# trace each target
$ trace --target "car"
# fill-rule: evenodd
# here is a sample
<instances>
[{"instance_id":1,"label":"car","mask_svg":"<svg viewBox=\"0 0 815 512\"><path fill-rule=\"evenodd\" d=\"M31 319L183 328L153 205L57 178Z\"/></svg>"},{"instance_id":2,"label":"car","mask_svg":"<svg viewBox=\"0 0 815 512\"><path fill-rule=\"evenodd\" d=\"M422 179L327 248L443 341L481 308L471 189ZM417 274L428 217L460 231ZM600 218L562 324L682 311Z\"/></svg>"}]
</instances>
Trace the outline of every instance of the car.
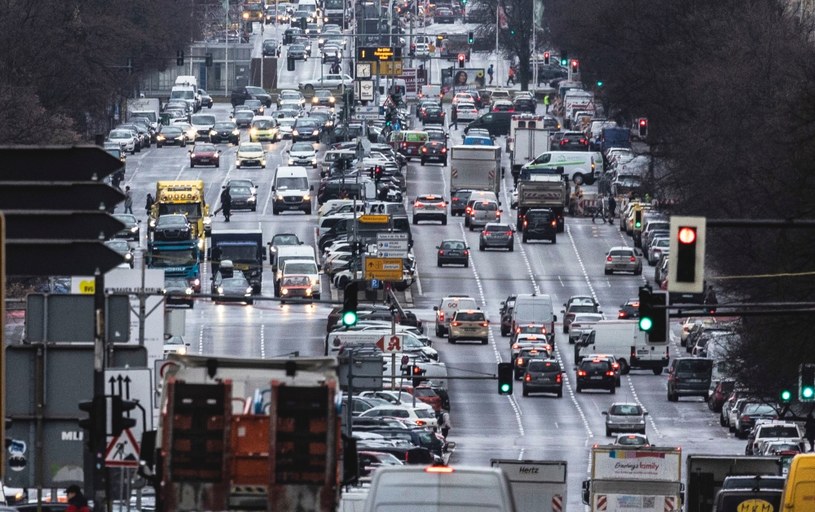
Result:
<instances>
[{"instance_id":1,"label":"car","mask_svg":"<svg viewBox=\"0 0 815 512\"><path fill-rule=\"evenodd\" d=\"M505 248L510 252L514 251L515 234L512 225L504 223L487 223L479 236L479 251L484 251L489 248Z\"/></svg>"},{"instance_id":2,"label":"car","mask_svg":"<svg viewBox=\"0 0 815 512\"><path fill-rule=\"evenodd\" d=\"M299 36L304 34L304 30L299 27L295 27L293 26L286 29L283 34L283 45L289 44L293 42L295 37Z\"/></svg>"},{"instance_id":3,"label":"car","mask_svg":"<svg viewBox=\"0 0 815 512\"><path fill-rule=\"evenodd\" d=\"M417 196L413 204L413 213L412 222L415 226L418 222L427 220L440 221L442 225L447 225L447 202L443 196L431 194Z\"/></svg>"},{"instance_id":4,"label":"car","mask_svg":"<svg viewBox=\"0 0 815 512\"><path fill-rule=\"evenodd\" d=\"M300 107L304 107L306 102L301 92L296 90L290 89L284 89L279 92L277 100L278 111L281 109L284 101L292 101L298 103Z\"/></svg>"},{"instance_id":5,"label":"car","mask_svg":"<svg viewBox=\"0 0 815 512\"><path fill-rule=\"evenodd\" d=\"M162 289L162 293L165 297L165 303L169 305L184 305L194 308L194 295L195 291L193 286L189 283L187 279L183 277L165 277L164 285Z\"/></svg>"},{"instance_id":6,"label":"car","mask_svg":"<svg viewBox=\"0 0 815 512\"><path fill-rule=\"evenodd\" d=\"M189 240L193 238L193 232L192 227L185 214L165 214L159 216L152 230L152 236L154 241L170 241Z\"/></svg>"},{"instance_id":7,"label":"car","mask_svg":"<svg viewBox=\"0 0 815 512\"><path fill-rule=\"evenodd\" d=\"M141 150L141 144L138 135L131 130L127 129L114 129L110 131L106 140L111 142L118 143L123 150L134 154Z\"/></svg>"},{"instance_id":8,"label":"car","mask_svg":"<svg viewBox=\"0 0 815 512\"><path fill-rule=\"evenodd\" d=\"M251 188L247 186L235 184L229 185L229 190L231 197L231 208L234 210L243 209L247 209L251 211L256 211L257 207L257 199Z\"/></svg>"},{"instance_id":9,"label":"car","mask_svg":"<svg viewBox=\"0 0 815 512\"><path fill-rule=\"evenodd\" d=\"M311 279L308 275L290 274L282 277L279 286L280 291L281 303L285 303L285 299L297 298L300 299L312 299L312 286Z\"/></svg>"},{"instance_id":10,"label":"car","mask_svg":"<svg viewBox=\"0 0 815 512\"><path fill-rule=\"evenodd\" d=\"M138 242L140 239L140 229L139 225L141 220L136 218L133 214L117 213L112 216L124 224L125 228L115 234L113 238L122 238Z\"/></svg>"},{"instance_id":11,"label":"car","mask_svg":"<svg viewBox=\"0 0 815 512\"><path fill-rule=\"evenodd\" d=\"M308 56L305 45L300 43L290 45L288 49L287 56L289 59L306 61L308 60Z\"/></svg>"},{"instance_id":12,"label":"car","mask_svg":"<svg viewBox=\"0 0 815 512\"><path fill-rule=\"evenodd\" d=\"M680 396L697 396L707 399L710 387L714 361L710 359L695 357L675 358L671 359L668 371L667 390L667 401L678 401Z\"/></svg>"},{"instance_id":13,"label":"car","mask_svg":"<svg viewBox=\"0 0 815 512\"><path fill-rule=\"evenodd\" d=\"M455 107L455 118L457 122L467 122L475 120L480 115L474 103L461 101Z\"/></svg>"},{"instance_id":14,"label":"car","mask_svg":"<svg viewBox=\"0 0 815 512\"><path fill-rule=\"evenodd\" d=\"M185 355L187 353L190 343L186 341L182 335L165 334L164 339L163 350L164 356L171 354ZM166 297L164 301L169 301L170 297ZM166 281L165 283L165 289L166 287Z\"/></svg>"},{"instance_id":15,"label":"car","mask_svg":"<svg viewBox=\"0 0 815 512\"><path fill-rule=\"evenodd\" d=\"M312 91L321 88L337 89L341 87L351 87L353 83L353 78L346 74L325 74L324 76L304 81L298 84L298 89L305 91Z\"/></svg>"},{"instance_id":16,"label":"car","mask_svg":"<svg viewBox=\"0 0 815 512\"><path fill-rule=\"evenodd\" d=\"M515 107L512 101L508 100L496 100L492 102L490 110L493 112L515 112Z\"/></svg>"},{"instance_id":17,"label":"car","mask_svg":"<svg viewBox=\"0 0 815 512\"><path fill-rule=\"evenodd\" d=\"M280 140L278 121L272 117L268 116L255 116L252 121L249 133L249 138L250 142L255 143L263 141L274 142Z\"/></svg>"},{"instance_id":18,"label":"car","mask_svg":"<svg viewBox=\"0 0 815 512\"><path fill-rule=\"evenodd\" d=\"M619 309L617 319L635 319L639 318L639 297L629 298L624 304L621 304Z\"/></svg>"},{"instance_id":19,"label":"car","mask_svg":"<svg viewBox=\"0 0 815 512\"><path fill-rule=\"evenodd\" d=\"M156 147L160 148L166 145L175 145L185 147L187 142L187 138L185 133L180 127L171 125L161 125L159 132L156 135Z\"/></svg>"},{"instance_id":20,"label":"car","mask_svg":"<svg viewBox=\"0 0 815 512\"><path fill-rule=\"evenodd\" d=\"M173 120L171 126L177 127L182 130L186 138L187 142L194 142L196 137L196 132L189 123L184 120L177 120Z\"/></svg>"},{"instance_id":21,"label":"car","mask_svg":"<svg viewBox=\"0 0 815 512\"><path fill-rule=\"evenodd\" d=\"M281 140L291 139L294 126L298 117L278 117L277 120L278 126L279 136Z\"/></svg>"},{"instance_id":22,"label":"car","mask_svg":"<svg viewBox=\"0 0 815 512\"><path fill-rule=\"evenodd\" d=\"M425 130L428 135L428 141L433 141L443 143L446 147L449 136L439 125L439 127L431 125L432 126L425 126Z\"/></svg>"},{"instance_id":23,"label":"car","mask_svg":"<svg viewBox=\"0 0 815 512\"><path fill-rule=\"evenodd\" d=\"M310 141L319 142L322 131L322 123L313 118L301 117L296 120L292 128L291 136L293 142L304 141Z\"/></svg>"},{"instance_id":24,"label":"car","mask_svg":"<svg viewBox=\"0 0 815 512\"><path fill-rule=\"evenodd\" d=\"M663 254L670 254L670 239L666 237L659 237L652 240L648 247L647 257L649 265L655 266Z\"/></svg>"},{"instance_id":25,"label":"car","mask_svg":"<svg viewBox=\"0 0 815 512\"><path fill-rule=\"evenodd\" d=\"M722 408L724 404L735 389L736 382L732 379L724 379L715 383L708 396L707 403L709 409L714 412L721 412Z\"/></svg>"},{"instance_id":26,"label":"car","mask_svg":"<svg viewBox=\"0 0 815 512\"><path fill-rule=\"evenodd\" d=\"M563 133L557 142L557 146L555 149L562 151L588 151L589 147L589 138L582 132L561 132Z\"/></svg>"},{"instance_id":27,"label":"car","mask_svg":"<svg viewBox=\"0 0 815 512\"><path fill-rule=\"evenodd\" d=\"M335 116L331 108L316 106L311 109L308 113L308 117L316 120L322 123L323 130L332 130L335 122Z\"/></svg>"},{"instance_id":28,"label":"car","mask_svg":"<svg viewBox=\"0 0 815 512\"><path fill-rule=\"evenodd\" d=\"M141 148L149 148L151 143L151 136L147 127L141 124L132 123L128 124L121 124L115 127L117 129L126 129L134 132Z\"/></svg>"},{"instance_id":29,"label":"car","mask_svg":"<svg viewBox=\"0 0 815 512\"><path fill-rule=\"evenodd\" d=\"M616 381L614 369L608 360L583 358L578 364L576 371L576 379L575 390L579 393L586 389L606 389L613 394L616 392Z\"/></svg>"},{"instance_id":30,"label":"car","mask_svg":"<svg viewBox=\"0 0 815 512\"><path fill-rule=\"evenodd\" d=\"M609 354L596 354L592 353L585 356L585 358L595 360L605 360L610 363L615 375L615 384L618 388L621 384L621 365L617 360L616 356ZM582 359L576 355L576 360Z\"/></svg>"},{"instance_id":31,"label":"car","mask_svg":"<svg viewBox=\"0 0 815 512\"><path fill-rule=\"evenodd\" d=\"M104 242L105 246L115 251L124 257L124 262L129 265L131 269L134 268L134 251L126 240L115 238Z\"/></svg>"},{"instance_id":32,"label":"car","mask_svg":"<svg viewBox=\"0 0 815 512\"><path fill-rule=\"evenodd\" d=\"M245 104L246 100L259 100L263 106L271 106L271 95L266 90L261 87L253 86L240 86L232 90L230 97L231 103L233 107L237 105Z\"/></svg>"},{"instance_id":33,"label":"car","mask_svg":"<svg viewBox=\"0 0 815 512\"><path fill-rule=\"evenodd\" d=\"M450 214L453 216L460 215L464 215L466 211L466 206L473 191L469 189L460 189L452 192L450 203Z\"/></svg>"},{"instance_id":34,"label":"car","mask_svg":"<svg viewBox=\"0 0 815 512\"><path fill-rule=\"evenodd\" d=\"M434 13L433 18L434 23L442 24L440 23L450 24L455 23L455 15L451 9L442 7L436 9Z\"/></svg>"},{"instance_id":35,"label":"car","mask_svg":"<svg viewBox=\"0 0 815 512\"><path fill-rule=\"evenodd\" d=\"M212 293L215 297L211 300L216 303L220 303L233 301L242 302L248 304L253 304L253 289L252 287L242 272L235 272L229 277L224 277L218 272L213 280Z\"/></svg>"},{"instance_id":36,"label":"car","mask_svg":"<svg viewBox=\"0 0 815 512\"><path fill-rule=\"evenodd\" d=\"M340 47L332 45L330 46L327 45L322 48L321 62L324 64L329 63L340 63L342 60L342 51Z\"/></svg>"},{"instance_id":37,"label":"car","mask_svg":"<svg viewBox=\"0 0 815 512\"><path fill-rule=\"evenodd\" d=\"M312 107L317 106L324 106L334 108L335 104L335 98L331 91L326 89L318 89L314 91L311 101Z\"/></svg>"},{"instance_id":38,"label":"car","mask_svg":"<svg viewBox=\"0 0 815 512\"><path fill-rule=\"evenodd\" d=\"M448 151L445 143L436 141L428 141L421 145L420 152L420 161L421 165L425 165L427 162L432 161L438 162L445 166L447 165L447 157Z\"/></svg>"},{"instance_id":39,"label":"car","mask_svg":"<svg viewBox=\"0 0 815 512\"><path fill-rule=\"evenodd\" d=\"M248 99L244 101L243 105L247 107L252 110L252 111L256 116L260 115L264 115L265 111L265 107L261 100L253 99Z\"/></svg>"},{"instance_id":40,"label":"car","mask_svg":"<svg viewBox=\"0 0 815 512\"><path fill-rule=\"evenodd\" d=\"M650 442L645 434L635 434L629 433L627 434L618 434L614 440L613 444L617 446L636 447L641 447L646 448L651 446Z\"/></svg>"},{"instance_id":41,"label":"car","mask_svg":"<svg viewBox=\"0 0 815 512\"><path fill-rule=\"evenodd\" d=\"M448 343L454 344L461 340L478 340L483 344L487 344L489 340L489 321L481 310L459 310L454 313L449 325Z\"/></svg>"},{"instance_id":42,"label":"car","mask_svg":"<svg viewBox=\"0 0 815 512\"><path fill-rule=\"evenodd\" d=\"M525 365L525 370L522 377L523 384L522 391L523 396L528 396L532 393L541 393L539 392L554 393L560 399L563 393L563 372L559 362L555 359L539 358L531 358ZM518 359L524 356L519 356L516 360L516 368Z\"/></svg>"},{"instance_id":43,"label":"car","mask_svg":"<svg viewBox=\"0 0 815 512\"><path fill-rule=\"evenodd\" d=\"M517 219L521 226L518 226L522 233L522 242L526 243L530 240L547 240L554 245L557 241L558 220L556 214L550 208L534 208L526 211L522 219Z\"/></svg>"},{"instance_id":44,"label":"car","mask_svg":"<svg viewBox=\"0 0 815 512\"><path fill-rule=\"evenodd\" d=\"M573 296L564 304L564 308L561 312L563 313L563 333L568 334L570 325L577 313L602 313L599 309L599 304L595 301L593 297L579 296Z\"/></svg>"},{"instance_id":45,"label":"car","mask_svg":"<svg viewBox=\"0 0 815 512\"><path fill-rule=\"evenodd\" d=\"M420 114L420 119L423 124L439 124L444 125L446 113L438 104L429 104L424 107Z\"/></svg>"},{"instance_id":46,"label":"car","mask_svg":"<svg viewBox=\"0 0 815 512\"><path fill-rule=\"evenodd\" d=\"M636 403L629 403L619 402L611 405L607 411L602 411L605 418L605 428L606 436L610 436L615 432L636 432L644 435L646 430L646 423L645 416L649 413Z\"/></svg>"},{"instance_id":47,"label":"car","mask_svg":"<svg viewBox=\"0 0 815 512\"><path fill-rule=\"evenodd\" d=\"M537 106L537 102L534 97L526 96L516 96L512 102L513 107L516 112L528 112L534 114L536 111Z\"/></svg>"},{"instance_id":48,"label":"car","mask_svg":"<svg viewBox=\"0 0 815 512\"><path fill-rule=\"evenodd\" d=\"M421 120L423 115L426 108L431 107L436 107L441 108L441 104L438 99L428 98L420 99L416 106L416 117Z\"/></svg>"},{"instance_id":49,"label":"car","mask_svg":"<svg viewBox=\"0 0 815 512\"><path fill-rule=\"evenodd\" d=\"M490 200L477 200L472 203L469 215L467 217L469 230L473 231L477 228L483 227L492 222L499 222L501 219L502 211L496 201Z\"/></svg>"},{"instance_id":50,"label":"car","mask_svg":"<svg viewBox=\"0 0 815 512\"><path fill-rule=\"evenodd\" d=\"M215 123L210 131L209 136L209 141L216 144L225 141L232 144L239 144L240 132L235 121L221 121Z\"/></svg>"},{"instance_id":51,"label":"car","mask_svg":"<svg viewBox=\"0 0 815 512\"><path fill-rule=\"evenodd\" d=\"M474 96L469 92L456 92L451 101L451 105L454 107L458 105L461 102L475 104Z\"/></svg>"},{"instance_id":52,"label":"car","mask_svg":"<svg viewBox=\"0 0 815 512\"><path fill-rule=\"evenodd\" d=\"M635 275L642 275L642 259L633 248L626 246L614 246L605 254L605 266L604 270L606 275L610 275L616 272L631 272Z\"/></svg>"},{"instance_id":53,"label":"car","mask_svg":"<svg viewBox=\"0 0 815 512\"><path fill-rule=\"evenodd\" d=\"M465 267L469 267L469 248L464 240L444 240L436 247L437 251L437 266L441 267L446 264L461 264Z\"/></svg>"},{"instance_id":54,"label":"car","mask_svg":"<svg viewBox=\"0 0 815 512\"><path fill-rule=\"evenodd\" d=\"M274 38L264 39L262 45L262 52L263 56L279 57L282 51L282 47L278 41Z\"/></svg>"},{"instance_id":55,"label":"car","mask_svg":"<svg viewBox=\"0 0 815 512\"><path fill-rule=\"evenodd\" d=\"M572 320L569 329L569 343L574 344L578 338L580 338L581 334L585 332L589 332L594 324L606 318L602 313L576 313L574 318Z\"/></svg>"},{"instance_id":56,"label":"car","mask_svg":"<svg viewBox=\"0 0 815 512\"><path fill-rule=\"evenodd\" d=\"M315 149L313 144L309 142L295 142L287 152L288 154L288 166L309 166L313 168L317 167L316 149Z\"/></svg>"},{"instance_id":57,"label":"car","mask_svg":"<svg viewBox=\"0 0 815 512\"><path fill-rule=\"evenodd\" d=\"M251 124L254 117L254 111L247 109L245 110L240 110L234 113L232 117L238 128L248 128Z\"/></svg>"},{"instance_id":58,"label":"car","mask_svg":"<svg viewBox=\"0 0 815 512\"><path fill-rule=\"evenodd\" d=\"M778 419L778 413L772 405L761 403L750 403L745 406L736 419L735 432L736 437L740 439L746 439L748 435L755 425L757 421L767 419L774 420Z\"/></svg>"},{"instance_id":59,"label":"car","mask_svg":"<svg viewBox=\"0 0 815 512\"><path fill-rule=\"evenodd\" d=\"M220 167L220 159L221 151L214 145L210 143L197 143L189 150L190 160L190 168L195 167L195 165L212 165L217 168Z\"/></svg>"}]
</instances>

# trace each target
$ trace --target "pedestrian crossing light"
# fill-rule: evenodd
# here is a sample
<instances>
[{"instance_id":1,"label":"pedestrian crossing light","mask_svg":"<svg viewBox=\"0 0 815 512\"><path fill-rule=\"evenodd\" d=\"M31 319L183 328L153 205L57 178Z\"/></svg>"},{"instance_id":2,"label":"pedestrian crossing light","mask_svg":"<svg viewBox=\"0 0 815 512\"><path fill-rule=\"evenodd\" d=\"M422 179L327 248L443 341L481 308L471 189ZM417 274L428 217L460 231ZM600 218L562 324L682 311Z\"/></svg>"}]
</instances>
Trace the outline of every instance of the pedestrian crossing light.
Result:
<instances>
[{"instance_id":1,"label":"pedestrian crossing light","mask_svg":"<svg viewBox=\"0 0 815 512\"><path fill-rule=\"evenodd\" d=\"M799 371L799 400L802 402L811 402L815 401L815 364L810 363L800 364Z\"/></svg>"},{"instance_id":2,"label":"pedestrian crossing light","mask_svg":"<svg viewBox=\"0 0 815 512\"><path fill-rule=\"evenodd\" d=\"M357 312L358 306L358 283L354 281L345 286L344 292L343 307L341 317L342 325L346 327L354 326L357 322L358 316Z\"/></svg>"},{"instance_id":3,"label":"pedestrian crossing light","mask_svg":"<svg viewBox=\"0 0 815 512\"><path fill-rule=\"evenodd\" d=\"M498 363L498 375L499 387L498 389L499 395L513 395L513 367L512 363Z\"/></svg>"}]
</instances>

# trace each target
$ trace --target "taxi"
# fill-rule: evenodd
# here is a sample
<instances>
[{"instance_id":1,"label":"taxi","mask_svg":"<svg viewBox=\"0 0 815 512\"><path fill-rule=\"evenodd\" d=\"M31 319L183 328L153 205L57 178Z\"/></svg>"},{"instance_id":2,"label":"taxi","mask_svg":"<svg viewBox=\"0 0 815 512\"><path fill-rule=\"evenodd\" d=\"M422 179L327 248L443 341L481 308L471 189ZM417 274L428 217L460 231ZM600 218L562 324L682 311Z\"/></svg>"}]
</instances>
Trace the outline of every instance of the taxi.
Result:
<instances>
[{"instance_id":1,"label":"taxi","mask_svg":"<svg viewBox=\"0 0 815 512\"><path fill-rule=\"evenodd\" d=\"M448 343L455 343L460 340L478 340L483 344L487 344L489 335L489 321L483 311L470 309L456 311L451 320L449 328Z\"/></svg>"}]
</instances>

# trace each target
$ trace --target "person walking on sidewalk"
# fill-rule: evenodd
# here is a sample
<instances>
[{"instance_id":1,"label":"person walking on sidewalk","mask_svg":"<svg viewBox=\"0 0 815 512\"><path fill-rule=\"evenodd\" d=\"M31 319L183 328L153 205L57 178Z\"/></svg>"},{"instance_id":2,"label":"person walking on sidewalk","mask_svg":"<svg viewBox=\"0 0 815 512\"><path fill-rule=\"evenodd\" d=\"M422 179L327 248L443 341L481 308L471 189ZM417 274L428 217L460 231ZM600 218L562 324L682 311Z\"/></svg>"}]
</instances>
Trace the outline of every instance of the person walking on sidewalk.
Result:
<instances>
[{"instance_id":1,"label":"person walking on sidewalk","mask_svg":"<svg viewBox=\"0 0 815 512\"><path fill-rule=\"evenodd\" d=\"M150 193L148 193L146 199L145 208L146 214L149 218L151 211L152 207L154 203L154 199Z\"/></svg>"},{"instance_id":2,"label":"person walking on sidewalk","mask_svg":"<svg viewBox=\"0 0 815 512\"><path fill-rule=\"evenodd\" d=\"M444 409L439 415L438 422L439 428L442 435L446 440L452 425L451 424L449 412Z\"/></svg>"},{"instance_id":3,"label":"person walking on sidewalk","mask_svg":"<svg viewBox=\"0 0 815 512\"><path fill-rule=\"evenodd\" d=\"M549 112L550 104L551 102L550 95L548 94L544 97L545 113L548 114Z\"/></svg>"},{"instance_id":4,"label":"person walking on sidewalk","mask_svg":"<svg viewBox=\"0 0 815 512\"><path fill-rule=\"evenodd\" d=\"M451 123L448 127L449 128L454 126L457 131L458 127L458 123L456 105L452 105L451 108L451 118L452 122Z\"/></svg>"},{"instance_id":5,"label":"person walking on sidewalk","mask_svg":"<svg viewBox=\"0 0 815 512\"><path fill-rule=\"evenodd\" d=\"M507 87L509 87L511 82L513 86L516 84L514 67L510 66L508 72Z\"/></svg>"},{"instance_id":6,"label":"person walking on sidewalk","mask_svg":"<svg viewBox=\"0 0 815 512\"><path fill-rule=\"evenodd\" d=\"M492 85L494 76L494 68L493 64L490 64L488 69L487 71L489 78L489 85Z\"/></svg>"},{"instance_id":7,"label":"person walking on sidewalk","mask_svg":"<svg viewBox=\"0 0 815 512\"><path fill-rule=\"evenodd\" d=\"M126 186L125 189L124 212L125 213L133 214L133 208L132 210L133 202L132 194L130 186Z\"/></svg>"}]
</instances>

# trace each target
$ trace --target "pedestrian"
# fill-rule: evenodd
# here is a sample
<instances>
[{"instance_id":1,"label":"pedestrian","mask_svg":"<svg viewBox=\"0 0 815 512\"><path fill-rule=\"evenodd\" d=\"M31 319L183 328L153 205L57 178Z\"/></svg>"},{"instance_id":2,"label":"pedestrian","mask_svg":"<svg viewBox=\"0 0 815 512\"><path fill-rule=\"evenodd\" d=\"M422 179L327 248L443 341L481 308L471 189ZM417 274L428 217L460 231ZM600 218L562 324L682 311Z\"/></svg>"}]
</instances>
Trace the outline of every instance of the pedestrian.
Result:
<instances>
[{"instance_id":1,"label":"pedestrian","mask_svg":"<svg viewBox=\"0 0 815 512\"><path fill-rule=\"evenodd\" d=\"M88 502L82 491L78 485L71 485L66 490L66 494L68 501L68 506L65 510L68 512L91 512Z\"/></svg>"},{"instance_id":2,"label":"pedestrian","mask_svg":"<svg viewBox=\"0 0 815 512\"><path fill-rule=\"evenodd\" d=\"M549 112L551 102L550 95L548 94L544 96L545 113L548 114Z\"/></svg>"},{"instance_id":3,"label":"pedestrian","mask_svg":"<svg viewBox=\"0 0 815 512\"><path fill-rule=\"evenodd\" d=\"M441 410L443 411L439 414L438 422L439 428L443 437L446 439L451 428L451 424L449 412L445 410Z\"/></svg>"},{"instance_id":4,"label":"pedestrian","mask_svg":"<svg viewBox=\"0 0 815 512\"><path fill-rule=\"evenodd\" d=\"M815 417L813 417L813 413L812 408L808 415L804 426L805 430L805 437L810 444L810 451L815 451Z\"/></svg>"},{"instance_id":5,"label":"pedestrian","mask_svg":"<svg viewBox=\"0 0 815 512\"><path fill-rule=\"evenodd\" d=\"M211 275L214 276L220 267L220 263L222 256L222 249L220 245L216 245L212 250L210 259L211 267Z\"/></svg>"},{"instance_id":6,"label":"pedestrian","mask_svg":"<svg viewBox=\"0 0 815 512\"><path fill-rule=\"evenodd\" d=\"M222 211L225 218L225 222L229 222L231 213L231 195L227 186L223 186L220 198L221 206L211 215L216 217L218 213Z\"/></svg>"},{"instance_id":7,"label":"pedestrian","mask_svg":"<svg viewBox=\"0 0 815 512\"><path fill-rule=\"evenodd\" d=\"M150 193L148 193L146 199L145 208L146 214L149 218L151 211L152 207L154 203L154 199Z\"/></svg>"},{"instance_id":8,"label":"pedestrian","mask_svg":"<svg viewBox=\"0 0 815 512\"><path fill-rule=\"evenodd\" d=\"M124 179L124 171L123 169L114 173L111 179L111 181L112 185L116 188L121 188L120 185L121 183Z\"/></svg>"},{"instance_id":9,"label":"pedestrian","mask_svg":"<svg viewBox=\"0 0 815 512\"><path fill-rule=\"evenodd\" d=\"M130 187L126 185L125 189L124 212L125 213L133 214L132 205L133 207L133 202L132 193Z\"/></svg>"},{"instance_id":10,"label":"pedestrian","mask_svg":"<svg viewBox=\"0 0 815 512\"><path fill-rule=\"evenodd\" d=\"M451 109L451 117L452 123L447 127L449 128L454 126L457 131L458 127L458 122L456 106L452 104Z\"/></svg>"},{"instance_id":11,"label":"pedestrian","mask_svg":"<svg viewBox=\"0 0 815 512\"><path fill-rule=\"evenodd\" d=\"M615 212L617 204L616 205L616 200L613 194L610 194L608 200L609 224L613 224L615 216Z\"/></svg>"},{"instance_id":12,"label":"pedestrian","mask_svg":"<svg viewBox=\"0 0 815 512\"><path fill-rule=\"evenodd\" d=\"M493 64L490 64L488 69L487 71L489 78L489 82L490 86L493 82L494 74L494 68Z\"/></svg>"},{"instance_id":13,"label":"pedestrian","mask_svg":"<svg viewBox=\"0 0 815 512\"><path fill-rule=\"evenodd\" d=\"M510 86L510 81L514 87L516 82L515 79L515 70L513 66L510 66L509 69L508 73L507 86Z\"/></svg>"}]
</instances>

